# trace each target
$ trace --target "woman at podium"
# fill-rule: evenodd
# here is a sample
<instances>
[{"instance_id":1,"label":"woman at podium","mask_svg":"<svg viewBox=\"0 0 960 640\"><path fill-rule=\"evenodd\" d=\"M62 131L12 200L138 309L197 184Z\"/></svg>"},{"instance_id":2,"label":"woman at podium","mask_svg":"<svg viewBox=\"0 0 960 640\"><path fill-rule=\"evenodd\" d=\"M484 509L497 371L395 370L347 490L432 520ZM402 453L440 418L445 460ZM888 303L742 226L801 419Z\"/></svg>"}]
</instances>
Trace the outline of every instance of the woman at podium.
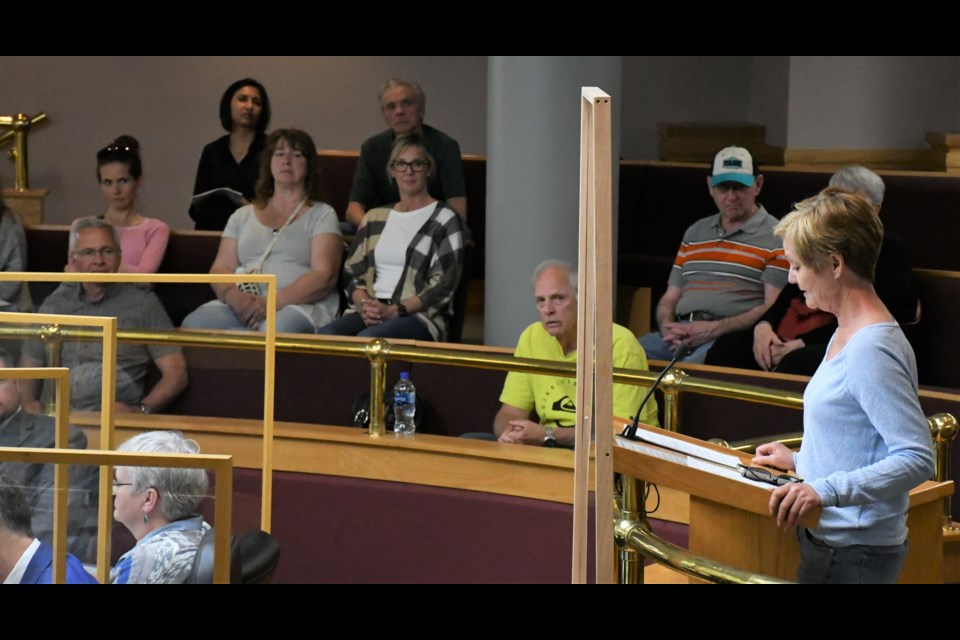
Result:
<instances>
[{"instance_id":1,"label":"woman at podium","mask_svg":"<svg viewBox=\"0 0 960 640\"><path fill-rule=\"evenodd\" d=\"M895 583L906 555L908 491L934 474L934 458L931 436L918 399L918 378L914 353L899 326L874 290L874 270L883 236L882 224L865 198L836 188L829 188L799 204L776 226L775 233L783 239L786 257L790 265L789 281L799 286L809 307L828 311L837 316L838 326L829 343L825 356L804 392L804 437L800 452L794 453L778 442L759 446L754 463L796 471L805 482L783 485L773 491L769 509L785 529L796 525L801 557L797 578L801 583ZM811 530L797 524L800 517L818 505L824 507L818 526Z\"/></svg>"}]
</instances>

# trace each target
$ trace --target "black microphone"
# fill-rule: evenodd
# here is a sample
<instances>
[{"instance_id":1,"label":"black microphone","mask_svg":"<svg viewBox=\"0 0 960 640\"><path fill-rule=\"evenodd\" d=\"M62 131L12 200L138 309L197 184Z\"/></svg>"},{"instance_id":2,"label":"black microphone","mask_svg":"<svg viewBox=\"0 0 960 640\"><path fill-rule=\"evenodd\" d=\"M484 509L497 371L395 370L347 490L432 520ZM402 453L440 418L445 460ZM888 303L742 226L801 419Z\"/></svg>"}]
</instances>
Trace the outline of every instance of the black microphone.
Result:
<instances>
[{"instance_id":1,"label":"black microphone","mask_svg":"<svg viewBox=\"0 0 960 640\"><path fill-rule=\"evenodd\" d=\"M638 440L636 434L642 410L649 399L664 377L675 364L679 360L687 356L692 352L692 348L686 343L680 343L675 352L673 358L661 372L643 399L630 426L625 427L622 436L632 440Z\"/></svg>"}]
</instances>

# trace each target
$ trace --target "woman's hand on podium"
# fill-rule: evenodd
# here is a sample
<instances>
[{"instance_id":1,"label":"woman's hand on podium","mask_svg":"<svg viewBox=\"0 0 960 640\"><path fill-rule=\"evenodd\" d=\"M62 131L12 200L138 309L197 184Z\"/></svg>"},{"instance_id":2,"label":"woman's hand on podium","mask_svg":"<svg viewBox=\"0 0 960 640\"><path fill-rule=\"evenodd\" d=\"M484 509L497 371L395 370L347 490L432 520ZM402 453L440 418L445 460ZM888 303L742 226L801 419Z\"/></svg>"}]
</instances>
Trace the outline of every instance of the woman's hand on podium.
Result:
<instances>
[{"instance_id":1,"label":"woman's hand on podium","mask_svg":"<svg viewBox=\"0 0 960 640\"><path fill-rule=\"evenodd\" d=\"M794 457L794 452L781 443L777 442L772 442L761 445L757 448L755 457L752 460L752 464L766 466L789 471L795 470Z\"/></svg>"},{"instance_id":2,"label":"woman's hand on podium","mask_svg":"<svg viewBox=\"0 0 960 640\"><path fill-rule=\"evenodd\" d=\"M776 517L778 527L786 531L794 528L801 518L806 514L822 504L820 497L810 485L802 482L781 485L772 491L769 506L770 515Z\"/></svg>"}]
</instances>

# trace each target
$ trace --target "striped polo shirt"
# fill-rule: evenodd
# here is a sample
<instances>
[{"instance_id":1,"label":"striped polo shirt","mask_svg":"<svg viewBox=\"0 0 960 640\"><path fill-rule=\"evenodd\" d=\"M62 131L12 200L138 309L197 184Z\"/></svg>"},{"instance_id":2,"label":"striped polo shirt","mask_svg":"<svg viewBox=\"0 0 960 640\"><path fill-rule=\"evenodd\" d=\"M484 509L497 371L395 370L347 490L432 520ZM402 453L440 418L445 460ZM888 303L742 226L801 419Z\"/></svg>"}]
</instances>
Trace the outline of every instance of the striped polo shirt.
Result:
<instances>
[{"instance_id":1,"label":"striped polo shirt","mask_svg":"<svg viewBox=\"0 0 960 640\"><path fill-rule=\"evenodd\" d=\"M696 222L687 229L673 266L668 284L682 289L683 294L675 312L679 317L694 312L708 312L719 317L732 317L748 311L764 302L764 283L781 289L787 282L788 264L784 256L781 240L774 235L773 230L778 221L759 205L757 212L739 229L729 234L725 234L719 213Z\"/></svg>"}]
</instances>

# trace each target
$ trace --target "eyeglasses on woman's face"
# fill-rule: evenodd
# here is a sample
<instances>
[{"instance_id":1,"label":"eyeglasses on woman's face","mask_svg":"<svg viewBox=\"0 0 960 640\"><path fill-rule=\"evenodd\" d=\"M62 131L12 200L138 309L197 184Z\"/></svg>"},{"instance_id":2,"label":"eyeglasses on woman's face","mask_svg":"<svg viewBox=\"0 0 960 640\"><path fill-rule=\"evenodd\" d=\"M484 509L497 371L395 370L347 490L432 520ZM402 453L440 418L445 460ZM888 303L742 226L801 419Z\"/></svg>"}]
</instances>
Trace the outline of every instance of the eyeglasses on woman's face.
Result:
<instances>
[{"instance_id":1,"label":"eyeglasses on woman's face","mask_svg":"<svg viewBox=\"0 0 960 640\"><path fill-rule=\"evenodd\" d=\"M391 164L391 168L398 173L405 173L408 168L414 172L417 173L424 171L430 164L428 160L422 159L415 159L415 160L408 162L404 160L396 160Z\"/></svg>"}]
</instances>

